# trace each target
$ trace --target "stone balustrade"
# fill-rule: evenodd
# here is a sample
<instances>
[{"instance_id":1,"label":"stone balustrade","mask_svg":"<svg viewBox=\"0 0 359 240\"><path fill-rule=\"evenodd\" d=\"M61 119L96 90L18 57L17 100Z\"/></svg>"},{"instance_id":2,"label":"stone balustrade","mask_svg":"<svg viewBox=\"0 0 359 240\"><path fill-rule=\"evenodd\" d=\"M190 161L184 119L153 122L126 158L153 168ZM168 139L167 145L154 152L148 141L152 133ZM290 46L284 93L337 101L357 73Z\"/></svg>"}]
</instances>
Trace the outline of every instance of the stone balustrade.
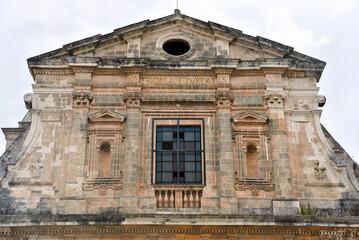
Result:
<instances>
[{"instance_id":1,"label":"stone balustrade","mask_svg":"<svg viewBox=\"0 0 359 240\"><path fill-rule=\"evenodd\" d=\"M201 204L202 192L203 186L195 186L177 185L155 186L155 192L157 203L157 208L200 208Z\"/></svg>"}]
</instances>

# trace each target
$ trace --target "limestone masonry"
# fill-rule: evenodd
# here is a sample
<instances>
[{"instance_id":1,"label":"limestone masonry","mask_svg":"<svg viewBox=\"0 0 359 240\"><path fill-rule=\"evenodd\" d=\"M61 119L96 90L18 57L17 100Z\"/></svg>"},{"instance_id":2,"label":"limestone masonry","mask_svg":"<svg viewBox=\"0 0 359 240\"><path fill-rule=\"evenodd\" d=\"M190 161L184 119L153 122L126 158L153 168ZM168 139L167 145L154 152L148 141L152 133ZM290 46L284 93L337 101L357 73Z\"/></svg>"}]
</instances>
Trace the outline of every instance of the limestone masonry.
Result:
<instances>
[{"instance_id":1,"label":"limestone masonry","mask_svg":"<svg viewBox=\"0 0 359 240\"><path fill-rule=\"evenodd\" d=\"M321 109L325 103L325 97L319 95L317 85L326 63L297 52L291 47L260 37L249 36L238 30L211 22L205 22L183 15L176 9L173 15L151 21L147 20L117 29L107 35L97 35L65 45L59 49L27 59L33 80L33 93L24 95L25 105L29 111L17 128L2 128L8 143L6 150L0 159L0 239L284 239L359 239L359 167L320 123Z\"/></svg>"}]
</instances>

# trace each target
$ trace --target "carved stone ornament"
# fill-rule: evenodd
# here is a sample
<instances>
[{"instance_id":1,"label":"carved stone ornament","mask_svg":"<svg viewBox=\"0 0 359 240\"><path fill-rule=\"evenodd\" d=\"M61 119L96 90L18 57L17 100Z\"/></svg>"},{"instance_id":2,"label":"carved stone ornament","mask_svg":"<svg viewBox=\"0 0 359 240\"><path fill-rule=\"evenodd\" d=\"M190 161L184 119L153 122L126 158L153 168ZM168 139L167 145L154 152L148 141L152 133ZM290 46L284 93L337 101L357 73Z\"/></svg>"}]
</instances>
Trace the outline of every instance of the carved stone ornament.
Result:
<instances>
[{"instance_id":1,"label":"carved stone ornament","mask_svg":"<svg viewBox=\"0 0 359 240\"><path fill-rule=\"evenodd\" d=\"M141 106L142 110L162 110L166 111L167 110L171 111L178 110L216 110L216 105L212 102L199 102L201 103L195 102L164 102L156 103L150 102L152 103L147 102L143 102Z\"/></svg>"},{"instance_id":2,"label":"carved stone ornament","mask_svg":"<svg viewBox=\"0 0 359 240\"><path fill-rule=\"evenodd\" d=\"M31 172L31 177L36 180L38 180L41 176L43 171L43 167L41 161L41 159L37 159L35 164L31 164L29 168L29 169Z\"/></svg>"},{"instance_id":3,"label":"carved stone ornament","mask_svg":"<svg viewBox=\"0 0 359 240\"><path fill-rule=\"evenodd\" d=\"M319 107L323 107L325 105L326 101L326 97L323 95L318 95L317 97L318 105Z\"/></svg>"},{"instance_id":4,"label":"carved stone ornament","mask_svg":"<svg viewBox=\"0 0 359 240\"><path fill-rule=\"evenodd\" d=\"M283 107L284 105L284 100L285 100L287 96L287 92L282 92L270 91L266 91L265 93L265 97L267 104L268 107Z\"/></svg>"},{"instance_id":5,"label":"carved stone ornament","mask_svg":"<svg viewBox=\"0 0 359 240\"><path fill-rule=\"evenodd\" d=\"M258 196L259 194L259 190L267 191L271 191L275 190L275 186L273 180L274 179L248 179L240 180L239 177L236 177L234 186L236 191L237 190L240 191L244 191L248 189L252 191L252 195L254 196ZM238 172L236 172L236 176L238 176Z\"/></svg>"},{"instance_id":6,"label":"carved stone ornament","mask_svg":"<svg viewBox=\"0 0 359 240\"><path fill-rule=\"evenodd\" d=\"M102 122L117 122L122 123L125 121L126 117L126 115L119 113L110 109L105 109L91 114L89 115L89 119L91 123Z\"/></svg>"},{"instance_id":7,"label":"carved stone ornament","mask_svg":"<svg viewBox=\"0 0 359 240\"><path fill-rule=\"evenodd\" d=\"M315 171L315 175L316 179L320 180L320 181L324 180L327 176L326 171L326 167L324 167L320 168L319 165L319 161L317 161L315 162L316 166L314 169Z\"/></svg>"},{"instance_id":8,"label":"carved stone ornament","mask_svg":"<svg viewBox=\"0 0 359 240\"><path fill-rule=\"evenodd\" d=\"M217 107L230 107L233 102L233 100L234 98L232 93L228 92L223 92L220 91L216 92L215 96L217 104Z\"/></svg>"},{"instance_id":9,"label":"carved stone ornament","mask_svg":"<svg viewBox=\"0 0 359 240\"><path fill-rule=\"evenodd\" d=\"M99 190L99 195L103 196L106 195L107 190L110 189L117 190L121 190L123 187L123 171L121 171L120 174L120 176L116 178L105 178L101 179L101 178L96 179L88 180L83 184L83 190L92 191L97 190L95 189Z\"/></svg>"},{"instance_id":10,"label":"carved stone ornament","mask_svg":"<svg viewBox=\"0 0 359 240\"><path fill-rule=\"evenodd\" d=\"M92 104L93 97L91 92L74 92L73 95L73 106L76 107L86 107Z\"/></svg>"},{"instance_id":11,"label":"carved stone ornament","mask_svg":"<svg viewBox=\"0 0 359 240\"><path fill-rule=\"evenodd\" d=\"M143 96L141 92L127 92L123 94L123 99L125 103L128 107L140 107L142 99Z\"/></svg>"}]
</instances>

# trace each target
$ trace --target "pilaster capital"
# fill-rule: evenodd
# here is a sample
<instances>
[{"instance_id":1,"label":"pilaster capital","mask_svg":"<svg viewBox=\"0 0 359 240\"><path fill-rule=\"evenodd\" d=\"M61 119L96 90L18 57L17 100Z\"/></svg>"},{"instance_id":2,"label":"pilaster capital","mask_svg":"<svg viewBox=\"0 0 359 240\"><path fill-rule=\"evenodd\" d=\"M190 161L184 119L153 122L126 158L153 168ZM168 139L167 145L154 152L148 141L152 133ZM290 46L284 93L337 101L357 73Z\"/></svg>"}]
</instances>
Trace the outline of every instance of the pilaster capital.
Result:
<instances>
[{"instance_id":1,"label":"pilaster capital","mask_svg":"<svg viewBox=\"0 0 359 240\"><path fill-rule=\"evenodd\" d=\"M124 101L127 107L132 107L132 108L136 107L140 107L141 103L143 97L142 92L132 91L133 92L128 92L124 93L123 97L123 101Z\"/></svg>"},{"instance_id":2,"label":"pilaster capital","mask_svg":"<svg viewBox=\"0 0 359 240\"><path fill-rule=\"evenodd\" d=\"M218 109L219 108L226 108L231 107L231 106L233 102L234 97L232 93L227 91L217 91L215 95L216 100Z\"/></svg>"},{"instance_id":3,"label":"pilaster capital","mask_svg":"<svg viewBox=\"0 0 359 240\"><path fill-rule=\"evenodd\" d=\"M284 106L284 100L287 98L288 92L284 91L270 91L266 90L265 93L265 98L267 106L268 107L272 107L283 108Z\"/></svg>"}]
</instances>

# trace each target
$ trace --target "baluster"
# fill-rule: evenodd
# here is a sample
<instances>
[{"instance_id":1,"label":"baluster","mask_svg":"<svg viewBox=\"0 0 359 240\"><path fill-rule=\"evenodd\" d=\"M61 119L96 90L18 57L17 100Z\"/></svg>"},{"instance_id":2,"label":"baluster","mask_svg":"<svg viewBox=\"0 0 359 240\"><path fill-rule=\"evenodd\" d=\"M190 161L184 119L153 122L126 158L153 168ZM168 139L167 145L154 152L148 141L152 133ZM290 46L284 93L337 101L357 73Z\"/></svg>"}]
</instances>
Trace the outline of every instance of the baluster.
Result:
<instances>
[{"instance_id":1,"label":"baluster","mask_svg":"<svg viewBox=\"0 0 359 240\"><path fill-rule=\"evenodd\" d=\"M169 203L168 202L168 190L165 190L164 194L165 192L164 199L164 207L166 207L167 208Z\"/></svg>"},{"instance_id":2,"label":"baluster","mask_svg":"<svg viewBox=\"0 0 359 240\"><path fill-rule=\"evenodd\" d=\"M190 190L189 193L189 197L190 201L188 202L190 202L190 206L188 207L192 208L195 206L193 205L194 201L193 190Z\"/></svg>"},{"instance_id":3,"label":"baluster","mask_svg":"<svg viewBox=\"0 0 359 240\"><path fill-rule=\"evenodd\" d=\"M162 191L161 190L157 192L159 193L158 196L158 207L161 208L162 208L162 203L163 199L162 196Z\"/></svg>"},{"instance_id":4,"label":"baluster","mask_svg":"<svg viewBox=\"0 0 359 240\"><path fill-rule=\"evenodd\" d=\"M197 190L195 190L195 207L198 208L199 208L199 191Z\"/></svg>"},{"instance_id":5,"label":"baluster","mask_svg":"<svg viewBox=\"0 0 359 240\"><path fill-rule=\"evenodd\" d=\"M173 208L174 208L174 190L171 190L170 193L170 207Z\"/></svg>"},{"instance_id":6,"label":"baluster","mask_svg":"<svg viewBox=\"0 0 359 240\"><path fill-rule=\"evenodd\" d=\"M184 202L183 207L186 208L187 208L187 191L183 191L184 197Z\"/></svg>"}]
</instances>

